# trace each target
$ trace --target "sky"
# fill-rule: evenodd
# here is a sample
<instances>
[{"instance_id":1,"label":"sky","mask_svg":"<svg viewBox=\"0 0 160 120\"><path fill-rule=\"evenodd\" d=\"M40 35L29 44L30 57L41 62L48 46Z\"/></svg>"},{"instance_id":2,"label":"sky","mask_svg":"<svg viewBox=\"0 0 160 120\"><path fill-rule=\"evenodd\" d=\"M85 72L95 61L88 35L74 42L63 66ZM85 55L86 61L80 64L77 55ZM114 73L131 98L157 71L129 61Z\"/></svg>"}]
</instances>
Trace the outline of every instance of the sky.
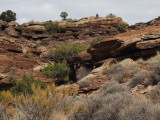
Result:
<instances>
[{"instance_id":1,"label":"sky","mask_svg":"<svg viewBox=\"0 0 160 120\"><path fill-rule=\"evenodd\" d=\"M122 19L126 22L131 25L140 22L146 22L151 20L160 16L160 0L0 0L0 14L5 11L7 10L11 10L16 13L17 17L17 22L21 24L25 22L32 21L37 21L60 20L60 13L64 11L68 13L68 18L77 19L79 19L85 17L94 16L98 13L100 17L104 17L111 13L115 14L117 16L122 17Z\"/></svg>"}]
</instances>

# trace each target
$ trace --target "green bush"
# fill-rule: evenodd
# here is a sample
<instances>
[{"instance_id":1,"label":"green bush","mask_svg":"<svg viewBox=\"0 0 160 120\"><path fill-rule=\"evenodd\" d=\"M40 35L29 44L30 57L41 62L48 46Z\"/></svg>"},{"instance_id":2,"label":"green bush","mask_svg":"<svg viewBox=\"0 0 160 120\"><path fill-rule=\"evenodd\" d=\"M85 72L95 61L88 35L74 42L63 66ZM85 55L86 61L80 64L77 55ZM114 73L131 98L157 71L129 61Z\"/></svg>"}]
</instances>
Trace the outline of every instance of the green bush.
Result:
<instances>
[{"instance_id":1,"label":"green bush","mask_svg":"<svg viewBox=\"0 0 160 120\"><path fill-rule=\"evenodd\" d=\"M109 14L105 17L112 18L116 17L116 15L112 13Z\"/></svg>"},{"instance_id":2,"label":"green bush","mask_svg":"<svg viewBox=\"0 0 160 120\"><path fill-rule=\"evenodd\" d=\"M14 76L10 76L8 79L8 80L12 85L16 85L16 78Z\"/></svg>"},{"instance_id":3,"label":"green bush","mask_svg":"<svg viewBox=\"0 0 160 120\"><path fill-rule=\"evenodd\" d=\"M41 89L45 89L46 87L45 85L40 79L34 80L34 77L32 75L28 75L24 74L22 77L22 79L18 81L13 76L9 77L9 80L13 86L10 90L12 94L17 95L17 94L21 94L22 93L26 95L27 94L32 94L33 92L32 88L32 84L35 84L36 87L39 85Z\"/></svg>"},{"instance_id":4,"label":"green bush","mask_svg":"<svg viewBox=\"0 0 160 120\"><path fill-rule=\"evenodd\" d=\"M75 58L76 55L81 52L87 49L88 47L83 45L75 44L62 44L64 45L56 46L56 51L55 49L54 55L52 59L54 62L59 63L57 62L63 63L61 62L66 61L68 66L69 66L70 70L71 70L69 78L71 79L69 80L73 80L76 81L76 72L79 67L80 67L79 63Z\"/></svg>"},{"instance_id":5,"label":"green bush","mask_svg":"<svg viewBox=\"0 0 160 120\"><path fill-rule=\"evenodd\" d=\"M52 62L54 59L54 50L50 49L52 50L49 50L47 54L47 58L51 60Z\"/></svg>"},{"instance_id":6,"label":"green bush","mask_svg":"<svg viewBox=\"0 0 160 120\"><path fill-rule=\"evenodd\" d=\"M104 36L99 36L97 37L93 40L91 41L90 45L93 46L94 45L98 42L104 39L105 38L107 37Z\"/></svg>"},{"instance_id":7,"label":"green bush","mask_svg":"<svg viewBox=\"0 0 160 120\"><path fill-rule=\"evenodd\" d=\"M6 11L1 13L0 16L0 20L2 20L8 22L15 21L16 19L16 13L10 10L8 10Z\"/></svg>"},{"instance_id":8,"label":"green bush","mask_svg":"<svg viewBox=\"0 0 160 120\"><path fill-rule=\"evenodd\" d=\"M45 89L46 87L46 86L38 77L38 79L34 81L34 83L36 87L40 86L41 89Z\"/></svg>"},{"instance_id":9,"label":"green bush","mask_svg":"<svg viewBox=\"0 0 160 120\"><path fill-rule=\"evenodd\" d=\"M3 71L3 73L7 73L11 71L11 68L5 68Z\"/></svg>"},{"instance_id":10,"label":"green bush","mask_svg":"<svg viewBox=\"0 0 160 120\"><path fill-rule=\"evenodd\" d=\"M41 40L40 45L43 45L44 46L49 44L48 41L44 40Z\"/></svg>"},{"instance_id":11,"label":"green bush","mask_svg":"<svg viewBox=\"0 0 160 120\"><path fill-rule=\"evenodd\" d=\"M122 33L127 31L127 27L126 24L122 23L119 23L117 26L117 30L121 32Z\"/></svg>"},{"instance_id":12,"label":"green bush","mask_svg":"<svg viewBox=\"0 0 160 120\"><path fill-rule=\"evenodd\" d=\"M45 23L46 33L49 34L56 33L60 33L61 32L61 28L58 23L54 23L51 21L49 21Z\"/></svg>"},{"instance_id":13,"label":"green bush","mask_svg":"<svg viewBox=\"0 0 160 120\"><path fill-rule=\"evenodd\" d=\"M83 45L75 44L65 44L57 46L56 47L55 45L56 49L54 53L54 58L53 58L55 62L58 62L67 61L67 63L71 63L76 61L74 58L77 54L85 50L87 50L88 47Z\"/></svg>"},{"instance_id":14,"label":"green bush","mask_svg":"<svg viewBox=\"0 0 160 120\"><path fill-rule=\"evenodd\" d=\"M47 77L52 78L57 78L57 79L56 83L61 84L59 83L64 83L69 82L69 78L70 70L68 66L63 62L64 63L55 63L54 65L50 65L46 66L42 71L44 75L45 74Z\"/></svg>"},{"instance_id":15,"label":"green bush","mask_svg":"<svg viewBox=\"0 0 160 120\"><path fill-rule=\"evenodd\" d=\"M21 31L25 31L23 30L25 29L23 25L18 24L17 26Z\"/></svg>"},{"instance_id":16,"label":"green bush","mask_svg":"<svg viewBox=\"0 0 160 120\"><path fill-rule=\"evenodd\" d=\"M63 19L61 20L66 20L66 19L68 15L68 13L66 12L61 12L60 17Z\"/></svg>"},{"instance_id":17,"label":"green bush","mask_svg":"<svg viewBox=\"0 0 160 120\"><path fill-rule=\"evenodd\" d=\"M25 74L23 75L21 80L16 82L14 86L14 87L11 88L11 93L14 94L18 94L22 93L27 94L32 94L32 92L31 83L32 83L34 79L32 75L27 75Z\"/></svg>"}]
</instances>

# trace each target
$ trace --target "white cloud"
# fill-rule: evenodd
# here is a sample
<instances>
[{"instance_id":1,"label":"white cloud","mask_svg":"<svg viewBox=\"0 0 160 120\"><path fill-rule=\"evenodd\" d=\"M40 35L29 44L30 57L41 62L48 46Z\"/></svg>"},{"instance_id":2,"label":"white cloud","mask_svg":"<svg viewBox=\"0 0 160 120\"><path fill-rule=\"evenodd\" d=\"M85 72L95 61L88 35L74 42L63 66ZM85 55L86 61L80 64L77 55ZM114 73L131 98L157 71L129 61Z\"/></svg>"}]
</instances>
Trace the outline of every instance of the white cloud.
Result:
<instances>
[{"instance_id":1,"label":"white cloud","mask_svg":"<svg viewBox=\"0 0 160 120\"><path fill-rule=\"evenodd\" d=\"M145 22L155 18L159 16L160 10L160 1L158 0L122 0L92 0L42 0L0 0L0 13L6 10L10 9L15 12L17 13L17 21L20 22L33 20L37 21L41 21L54 20L61 19L59 15L63 11L64 11L68 12L69 16L69 18L76 18L78 19L83 17L96 15L96 13L100 13L98 14L103 17L110 13L114 13L118 16L122 17L125 22L132 24L138 22Z\"/></svg>"}]
</instances>

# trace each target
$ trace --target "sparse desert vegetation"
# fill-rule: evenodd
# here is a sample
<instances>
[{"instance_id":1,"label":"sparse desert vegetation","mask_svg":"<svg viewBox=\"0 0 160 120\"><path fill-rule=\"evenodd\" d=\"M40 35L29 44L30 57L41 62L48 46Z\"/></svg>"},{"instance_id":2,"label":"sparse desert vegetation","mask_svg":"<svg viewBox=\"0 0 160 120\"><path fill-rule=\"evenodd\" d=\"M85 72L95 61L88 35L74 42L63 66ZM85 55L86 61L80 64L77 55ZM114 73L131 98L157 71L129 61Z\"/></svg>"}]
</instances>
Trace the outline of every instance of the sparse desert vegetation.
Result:
<instances>
[{"instance_id":1,"label":"sparse desert vegetation","mask_svg":"<svg viewBox=\"0 0 160 120\"><path fill-rule=\"evenodd\" d=\"M99 17L99 13L92 17L86 17L78 20L70 18L67 18L68 14L67 12L62 12L60 16L62 20L53 21L51 20L44 22L32 21L27 23L19 24L14 21L10 21L16 19L16 14L11 11L5 11L0 16L0 100L0 120L160 120L160 55L159 51L160 37L160 28L159 23L160 17L151 21L130 26L119 17L111 13L104 17Z\"/></svg>"}]
</instances>

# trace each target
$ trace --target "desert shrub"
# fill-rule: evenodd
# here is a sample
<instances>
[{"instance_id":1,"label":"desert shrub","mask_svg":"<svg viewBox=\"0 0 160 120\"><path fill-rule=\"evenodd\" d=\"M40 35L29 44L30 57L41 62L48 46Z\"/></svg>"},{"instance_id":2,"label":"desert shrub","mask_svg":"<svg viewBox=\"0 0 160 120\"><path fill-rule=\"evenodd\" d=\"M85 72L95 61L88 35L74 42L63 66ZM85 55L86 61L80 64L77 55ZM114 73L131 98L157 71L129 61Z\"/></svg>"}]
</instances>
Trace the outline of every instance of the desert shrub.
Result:
<instances>
[{"instance_id":1,"label":"desert shrub","mask_svg":"<svg viewBox=\"0 0 160 120\"><path fill-rule=\"evenodd\" d=\"M39 78L33 82L35 86L36 87L40 86L41 89L45 89L46 87L46 86Z\"/></svg>"},{"instance_id":2,"label":"desert shrub","mask_svg":"<svg viewBox=\"0 0 160 120\"><path fill-rule=\"evenodd\" d=\"M151 92L146 95L153 103L160 103L160 86L157 86L156 88L150 91Z\"/></svg>"},{"instance_id":3,"label":"desert shrub","mask_svg":"<svg viewBox=\"0 0 160 120\"><path fill-rule=\"evenodd\" d=\"M159 81L160 83L160 63L156 63L151 66L153 66L152 70L153 68L152 80L154 85L156 85Z\"/></svg>"},{"instance_id":4,"label":"desert shrub","mask_svg":"<svg viewBox=\"0 0 160 120\"><path fill-rule=\"evenodd\" d=\"M35 86L35 84L32 84L33 95L32 93L32 95L26 94L27 95L22 94L14 95L9 91L2 91L2 93L0 95L1 98L3 98L3 102L2 103L4 106L13 105L15 110L11 111L15 114L13 115L16 115L16 111L17 109L22 112L21 114L25 116L24 118L28 120L50 120L54 118L56 118L57 114L55 113L60 113L65 116L66 119L71 119L75 111L79 112L84 110L86 108L85 107L79 100L76 96L78 92L78 88L74 88L69 90L68 91L66 87L57 88L54 84L47 85L46 89L41 89L41 87L39 86ZM76 103L79 101L79 103L77 104L73 104ZM21 119L16 119L19 120Z\"/></svg>"},{"instance_id":5,"label":"desert shrub","mask_svg":"<svg viewBox=\"0 0 160 120\"><path fill-rule=\"evenodd\" d=\"M12 85L16 85L16 78L13 76L9 76L8 80Z\"/></svg>"},{"instance_id":6,"label":"desert shrub","mask_svg":"<svg viewBox=\"0 0 160 120\"><path fill-rule=\"evenodd\" d=\"M106 67L105 70L104 69L103 74L109 74L107 75L111 74L115 74L122 73L127 70L126 69L126 68L120 64L115 64L117 65L113 65L107 69Z\"/></svg>"},{"instance_id":7,"label":"desert shrub","mask_svg":"<svg viewBox=\"0 0 160 120\"><path fill-rule=\"evenodd\" d=\"M37 41L33 40L32 39L32 43L34 43L37 47L39 44Z\"/></svg>"},{"instance_id":8,"label":"desert shrub","mask_svg":"<svg viewBox=\"0 0 160 120\"><path fill-rule=\"evenodd\" d=\"M80 66L79 62L75 59L75 56L79 53L87 49L88 47L83 45L75 44L61 44L63 45L55 46L56 48L56 50L55 50L53 58L52 58L54 62L57 62L55 63L66 61L71 71L70 70L70 74L69 76L70 80L74 80L75 82L76 78L76 72L77 70Z\"/></svg>"},{"instance_id":9,"label":"desert shrub","mask_svg":"<svg viewBox=\"0 0 160 120\"><path fill-rule=\"evenodd\" d=\"M33 81L34 80L32 75L28 75L24 74L22 77L22 79L16 82L14 86L14 87L11 88L11 93L14 94L18 94L22 93L27 94L32 94L33 92L31 86L31 84Z\"/></svg>"},{"instance_id":10,"label":"desert shrub","mask_svg":"<svg viewBox=\"0 0 160 120\"><path fill-rule=\"evenodd\" d=\"M109 14L105 17L112 18L116 17L116 15L112 13Z\"/></svg>"},{"instance_id":11,"label":"desert shrub","mask_svg":"<svg viewBox=\"0 0 160 120\"><path fill-rule=\"evenodd\" d=\"M60 84L58 83L64 83L69 82L69 78L70 70L67 65L63 62L64 63L55 63L54 65L50 65L46 66L42 71L44 75L45 74L47 77L52 78L57 78L56 83Z\"/></svg>"},{"instance_id":12,"label":"desert shrub","mask_svg":"<svg viewBox=\"0 0 160 120\"><path fill-rule=\"evenodd\" d=\"M0 104L0 120L8 120L10 117L10 115L9 115L7 110L6 107Z\"/></svg>"},{"instance_id":13,"label":"desert shrub","mask_svg":"<svg viewBox=\"0 0 160 120\"><path fill-rule=\"evenodd\" d=\"M18 24L16 27L17 27L22 31L26 30L25 29L23 25Z\"/></svg>"},{"instance_id":14,"label":"desert shrub","mask_svg":"<svg viewBox=\"0 0 160 120\"><path fill-rule=\"evenodd\" d=\"M11 91L11 92L13 95L20 94L22 93L26 95L27 94L31 94L33 93L32 86L32 82L36 87L39 86L42 88L40 89L45 89L46 86L40 79L34 80L34 77L31 75L27 75L25 74L23 75L21 80L17 81L14 76L10 76L8 79L11 83L13 86L10 91Z\"/></svg>"},{"instance_id":15,"label":"desert shrub","mask_svg":"<svg viewBox=\"0 0 160 120\"><path fill-rule=\"evenodd\" d=\"M140 70L139 64L135 62L130 59L126 59L120 62L118 62L115 64L108 65L105 67L104 68L102 71L102 75L108 75L113 79L119 82L120 83L124 83L130 80L132 77L133 76Z\"/></svg>"},{"instance_id":16,"label":"desert shrub","mask_svg":"<svg viewBox=\"0 0 160 120\"><path fill-rule=\"evenodd\" d=\"M143 84L143 83L147 85L147 86L152 84L153 82L153 80L151 78L152 72L148 71L140 71L139 73L135 74L135 77L134 75L129 85L132 89L133 88L139 84Z\"/></svg>"},{"instance_id":17,"label":"desert shrub","mask_svg":"<svg viewBox=\"0 0 160 120\"><path fill-rule=\"evenodd\" d=\"M47 54L47 58L51 60L52 62L54 59L54 52L56 51L52 50L49 50Z\"/></svg>"},{"instance_id":18,"label":"desert shrub","mask_svg":"<svg viewBox=\"0 0 160 120\"><path fill-rule=\"evenodd\" d=\"M113 82L106 83L99 89L104 93L102 93L104 96L108 94L112 94L120 92L129 92L129 88L123 85L124 84L119 84L119 83L115 81L111 81Z\"/></svg>"},{"instance_id":19,"label":"desert shrub","mask_svg":"<svg viewBox=\"0 0 160 120\"><path fill-rule=\"evenodd\" d=\"M90 86L90 85L89 81L79 81L78 84L80 87L81 88L87 87Z\"/></svg>"},{"instance_id":20,"label":"desert shrub","mask_svg":"<svg viewBox=\"0 0 160 120\"><path fill-rule=\"evenodd\" d=\"M3 71L3 73L7 73L11 71L11 68L5 68Z\"/></svg>"},{"instance_id":21,"label":"desert shrub","mask_svg":"<svg viewBox=\"0 0 160 120\"><path fill-rule=\"evenodd\" d=\"M83 51L87 49L88 47L83 45L75 44L61 44L63 45L55 46L56 48L54 55L54 61L57 62L61 62L65 60L66 61L69 63L71 62L75 62L75 59L74 58L78 53Z\"/></svg>"},{"instance_id":22,"label":"desert shrub","mask_svg":"<svg viewBox=\"0 0 160 120\"><path fill-rule=\"evenodd\" d=\"M44 46L49 44L48 41L44 40L41 40L40 45L43 45Z\"/></svg>"},{"instance_id":23,"label":"desert shrub","mask_svg":"<svg viewBox=\"0 0 160 120\"><path fill-rule=\"evenodd\" d=\"M78 119L79 120L136 120L134 119L143 120L158 120L160 117L159 113L160 109L159 105L154 104L149 100L143 96L141 96L131 95L130 90L125 86L115 82L110 82L112 83L106 83L100 90L99 94L97 94L91 97L86 101L87 109L86 111L76 112L74 115L74 120Z\"/></svg>"},{"instance_id":24,"label":"desert shrub","mask_svg":"<svg viewBox=\"0 0 160 120\"><path fill-rule=\"evenodd\" d=\"M121 32L122 33L127 31L127 27L126 24L122 23L118 23L117 28L117 30Z\"/></svg>"},{"instance_id":25,"label":"desert shrub","mask_svg":"<svg viewBox=\"0 0 160 120\"><path fill-rule=\"evenodd\" d=\"M159 63L160 61L160 53L159 50L155 56L150 58L150 59L147 60L147 63L152 64Z\"/></svg>"},{"instance_id":26,"label":"desert shrub","mask_svg":"<svg viewBox=\"0 0 160 120\"><path fill-rule=\"evenodd\" d=\"M87 100L89 101L86 101L87 106L87 110L85 111L75 113L75 120L79 118L81 118L78 120L105 120L103 119L110 120L119 120L119 118L118 114L123 107L129 104L130 100L130 96L128 91L124 89L127 88L123 85L118 88L119 89L114 90L114 88L118 87L118 85L121 85L116 82L111 82L113 83L106 84L102 87L99 94L92 97ZM106 90L107 88L109 90ZM112 87L113 85L113 89ZM106 94L105 92L106 91Z\"/></svg>"},{"instance_id":27,"label":"desert shrub","mask_svg":"<svg viewBox=\"0 0 160 120\"><path fill-rule=\"evenodd\" d=\"M61 32L61 28L58 23L54 23L51 21L49 21L45 23L46 33L48 34L57 33Z\"/></svg>"},{"instance_id":28,"label":"desert shrub","mask_svg":"<svg viewBox=\"0 0 160 120\"><path fill-rule=\"evenodd\" d=\"M99 36L97 37L91 41L90 45L92 46L96 44L98 42L104 39L105 38L107 37L105 36Z\"/></svg>"},{"instance_id":29,"label":"desert shrub","mask_svg":"<svg viewBox=\"0 0 160 120\"><path fill-rule=\"evenodd\" d=\"M149 100L148 100L144 97L133 96L131 100L131 103L120 111L119 116L120 120L136 120L134 119L141 120L159 120L160 118L160 114L159 116L160 109L159 105L154 104Z\"/></svg>"}]
</instances>

